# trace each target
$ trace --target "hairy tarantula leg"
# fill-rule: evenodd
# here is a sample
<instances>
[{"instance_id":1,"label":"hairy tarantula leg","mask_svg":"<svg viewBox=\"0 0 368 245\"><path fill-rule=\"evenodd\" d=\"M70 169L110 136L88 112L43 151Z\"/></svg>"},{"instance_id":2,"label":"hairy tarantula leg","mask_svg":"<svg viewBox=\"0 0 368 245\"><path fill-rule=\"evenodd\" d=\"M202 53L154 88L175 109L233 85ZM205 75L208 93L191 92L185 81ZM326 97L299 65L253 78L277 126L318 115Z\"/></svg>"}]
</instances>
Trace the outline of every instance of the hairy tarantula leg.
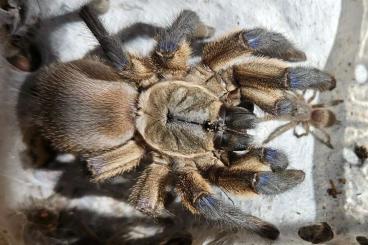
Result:
<instances>
[{"instance_id":1,"label":"hairy tarantula leg","mask_svg":"<svg viewBox=\"0 0 368 245\"><path fill-rule=\"evenodd\" d=\"M166 192L165 188L168 182L169 178L169 170L167 166L160 164L153 163L147 167L138 179L137 183L134 186L131 193L129 198L129 202L138 210L145 214L153 216L160 215L167 212L164 206Z\"/></svg>"},{"instance_id":2,"label":"hairy tarantula leg","mask_svg":"<svg viewBox=\"0 0 368 245\"><path fill-rule=\"evenodd\" d=\"M244 31L242 35L247 45L252 49L252 53L256 55L268 56L269 57L282 59L288 61L302 61L306 60L306 56L304 52L301 51L294 47L294 45L281 34L276 32L268 31L264 29L260 28L256 28L250 30Z\"/></svg>"},{"instance_id":3,"label":"hairy tarantula leg","mask_svg":"<svg viewBox=\"0 0 368 245\"><path fill-rule=\"evenodd\" d=\"M243 213L242 210L232 205L230 205L210 195L204 195L197 199L196 204L196 209L205 219L216 223L221 226L226 226L237 229L245 229L250 230L255 232L261 236L272 240L276 240L278 238L280 231L272 224L264 221L254 216L247 214Z\"/></svg>"},{"instance_id":4,"label":"hairy tarantula leg","mask_svg":"<svg viewBox=\"0 0 368 245\"><path fill-rule=\"evenodd\" d=\"M84 6L79 13L80 16L86 24L98 41L107 57L114 67L119 70L123 70L127 68L130 62L128 55L124 52L118 39L110 36L98 18L96 10L91 6Z\"/></svg>"},{"instance_id":5,"label":"hairy tarantula leg","mask_svg":"<svg viewBox=\"0 0 368 245\"><path fill-rule=\"evenodd\" d=\"M133 141L129 141L129 142L113 150L109 151L97 156L91 157L86 159L87 165L89 169L92 173L94 181L100 181L108 179L120 174L130 171L138 165L143 154L144 150Z\"/></svg>"},{"instance_id":6,"label":"hairy tarantula leg","mask_svg":"<svg viewBox=\"0 0 368 245\"><path fill-rule=\"evenodd\" d=\"M207 43L204 47L202 59L204 64L215 70L219 70L227 66L229 62L238 57L246 55L255 55L268 56L272 58L278 58L290 61L304 61L306 58L305 53L297 49L284 37L280 34L275 32L270 32L260 28L249 30L245 30L234 33L219 40L213 42Z\"/></svg>"},{"instance_id":7,"label":"hairy tarantula leg","mask_svg":"<svg viewBox=\"0 0 368 245\"><path fill-rule=\"evenodd\" d=\"M300 184L304 179L305 175L303 171L299 170L292 170L288 169L280 171L264 171L265 167L260 161L254 161L254 159L244 159L244 161L236 165L229 168L224 166L211 166L201 169L201 171L205 177L209 179L210 182L218 186L222 187L226 190L235 194L242 195L254 193L261 194L265 194L269 195L282 193Z\"/></svg>"},{"instance_id":8,"label":"hairy tarantula leg","mask_svg":"<svg viewBox=\"0 0 368 245\"><path fill-rule=\"evenodd\" d=\"M299 170L286 169L288 170L277 172L271 172L267 171L263 172L259 172L254 176L253 183L253 187L255 191L259 194L264 194L269 195L278 194L288 190L294 187L299 184L304 180L305 174L303 171Z\"/></svg>"},{"instance_id":9,"label":"hairy tarantula leg","mask_svg":"<svg viewBox=\"0 0 368 245\"><path fill-rule=\"evenodd\" d=\"M259 121L263 121L276 118L281 119L284 117L287 117L293 114L297 109L297 102L294 95L289 92L279 89L259 86L257 87L241 88L240 91L241 95L244 100L250 101L259 107L266 112L270 113L273 116L266 116Z\"/></svg>"},{"instance_id":10,"label":"hairy tarantula leg","mask_svg":"<svg viewBox=\"0 0 368 245\"><path fill-rule=\"evenodd\" d=\"M160 32L158 38L158 43L152 56L154 61L160 66L167 69L178 70L187 70L187 61L191 53L191 50L188 43L191 39L210 37L213 33L213 28L207 26L202 23L196 13L190 10L183 10L175 20L172 25Z\"/></svg>"},{"instance_id":11,"label":"hairy tarantula leg","mask_svg":"<svg viewBox=\"0 0 368 245\"><path fill-rule=\"evenodd\" d=\"M197 171L194 166L189 165L185 165L175 169L176 183L177 190L181 197L183 205L195 214L199 214L207 220L214 222L220 225L230 226L231 228L252 230L262 236L273 240L278 238L279 233L278 229L273 225L262 220L254 216L243 213L241 210L233 206L227 204L213 196L209 185Z\"/></svg>"},{"instance_id":12,"label":"hairy tarantula leg","mask_svg":"<svg viewBox=\"0 0 368 245\"><path fill-rule=\"evenodd\" d=\"M263 142L263 144L266 144L273 140L275 138L279 136L294 127L297 126L297 122L290 122L276 128Z\"/></svg>"},{"instance_id":13,"label":"hairy tarantula leg","mask_svg":"<svg viewBox=\"0 0 368 245\"><path fill-rule=\"evenodd\" d=\"M297 90L315 89L321 91L331 90L335 88L336 84L336 81L334 77L327 73L315 68L305 67L290 67L283 61L273 59L257 58L253 58L249 62L232 66L233 76L234 80L242 87L246 87L263 86L282 89Z\"/></svg>"},{"instance_id":14,"label":"hairy tarantula leg","mask_svg":"<svg viewBox=\"0 0 368 245\"><path fill-rule=\"evenodd\" d=\"M271 170L275 172L285 170L288 165L288 160L286 154L278 150L268 147L264 147L262 148L258 148L252 149L248 152L244 154L245 153L234 153L236 152L229 153L229 160L231 169L240 169L244 168L256 170L257 169L260 171L264 169L262 165L269 166Z\"/></svg>"}]
</instances>

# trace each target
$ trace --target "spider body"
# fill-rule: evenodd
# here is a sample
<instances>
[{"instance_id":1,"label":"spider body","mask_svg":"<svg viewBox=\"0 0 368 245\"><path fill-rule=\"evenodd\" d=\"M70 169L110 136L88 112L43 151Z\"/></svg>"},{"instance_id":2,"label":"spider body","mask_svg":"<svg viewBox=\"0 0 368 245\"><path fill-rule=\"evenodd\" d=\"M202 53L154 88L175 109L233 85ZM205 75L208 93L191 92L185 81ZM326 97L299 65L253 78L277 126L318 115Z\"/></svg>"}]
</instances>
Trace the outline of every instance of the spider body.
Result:
<instances>
[{"instance_id":1,"label":"spider body","mask_svg":"<svg viewBox=\"0 0 368 245\"><path fill-rule=\"evenodd\" d=\"M302 170L287 169L288 161L285 154L275 149L259 147L253 143L249 130L255 127L258 120L252 112L240 106L243 100L250 101L271 115L280 116L291 115L299 107L289 95L291 91L309 88L321 90L331 89L336 85L333 77L316 69L300 67L290 67L282 60L293 61L305 60L305 55L280 34L266 31L260 28L236 32L216 41L205 43L201 62L190 67L187 62L191 53L190 40L207 38L214 30L203 24L194 12L188 10L182 11L172 25L158 33L157 45L149 57L139 57L126 53L121 47L118 40L108 35L93 8L86 6L81 10L80 15L100 44L105 54L102 59L88 57L66 63L56 63L40 70L32 79L32 95L26 103L30 109L19 117L29 116L32 126L30 135L46 139L58 151L70 152L84 157L95 181L102 181L132 170L147 156L150 162L137 181L130 196L130 203L143 213L154 216L165 213L166 186L173 186L185 207L190 211L214 222L238 229L250 229L267 238L276 239L280 233L275 226L251 215L243 213L239 208L228 204L217 198L211 187L211 183L239 195L250 193L270 195L281 193L301 183L305 177ZM245 63L237 58L264 55L270 58L252 57Z\"/></svg>"},{"instance_id":2,"label":"spider body","mask_svg":"<svg viewBox=\"0 0 368 245\"><path fill-rule=\"evenodd\" d=\"M315 91L310 98L306 100L302 94L293 93L290 95L296 106L292 107L295 108L294 112L288 115L279 117L274 117L272 116L268 118L285 120L290 122L283 125L275 129L268 137L263 143L267 143L269 142L283 133L292 128L294 128L293 134L298 138L305 136L311 133L316 139L330 148L334 148L333 147L330 141L330 137L328 133L324 129L334 126L337 122L335 114L328 108L339 104L343 102L342 100L334 100L326 104L313 104L312 102L316 95ZM305 131L305 132L301 134L297 133L295 128L297 125L301 125ZM309 130L311 126L323 134L323 138L318 135L312 131Z\"/></svg>"}]
</instances>

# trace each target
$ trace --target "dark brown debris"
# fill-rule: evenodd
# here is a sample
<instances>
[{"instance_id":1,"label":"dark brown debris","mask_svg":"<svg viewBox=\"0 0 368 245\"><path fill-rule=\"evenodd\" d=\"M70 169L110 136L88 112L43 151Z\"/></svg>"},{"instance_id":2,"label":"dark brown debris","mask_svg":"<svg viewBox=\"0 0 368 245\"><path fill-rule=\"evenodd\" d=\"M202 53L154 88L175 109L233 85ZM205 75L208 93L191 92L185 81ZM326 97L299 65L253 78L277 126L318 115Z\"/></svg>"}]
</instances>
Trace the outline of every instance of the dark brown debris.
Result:
<instances>
[{"instance_id":1,"label":"dark brown debris","mask_svg":"<svg viewBox=\"0 0 368 245\"><path fill-rule=\"evenodd\" d=\"M355 145L354 149L354 153L356 154L360 161L360 164L363 165L365 161L368 157L368 152L367 148L363 145L362 146L356 145Z\"/></svg>"},{"instance_id":2,"label":"dark brown debris","mask_svg":"<svg viewBox=\"0 0 368 245\"><path fill-rule=\"evenodd\" d=\"M339 183L345 185L347 181L346 180L345 178L339 178L338 181Z\"/></svg>"},{"instance_id":3,"label":"dark brown debris","mask_svg":"<svg viewBox=\"0 0 368 245\"><path fill-rule=\"evenodd\" d=\"M329 224L325 222L321 222L323 223L307 226L301 227L298 232L298 234L303 240L308 241L314 244L317 244L326 242L332 240L334 236L334 234Z\"/></svg>"},{"instance_id":4,"label":"dark brown debris","mask_svg":"<svg viewBox=\"0 0 368 245\"><path fill-rule=\"evenodd\" d=\"M358 236L357 235L356 240L359 244L360 245L368 245L368 238L363 236Z\"/></svg>"},{"instance_id":5,"label":"dark brown debris","mask_svg":"<svg viewBox=\"0 0 368 245\"><path fill-rule=\"evenodd\" d=\"M327 193L334 198L337 198L338 195L342 194L342 191L338 190L336 187L335 182L334 184L333 180L329 179L331 180L329 180L330 184L331 187L327 189Z\"/></svg>"}]
</instances>

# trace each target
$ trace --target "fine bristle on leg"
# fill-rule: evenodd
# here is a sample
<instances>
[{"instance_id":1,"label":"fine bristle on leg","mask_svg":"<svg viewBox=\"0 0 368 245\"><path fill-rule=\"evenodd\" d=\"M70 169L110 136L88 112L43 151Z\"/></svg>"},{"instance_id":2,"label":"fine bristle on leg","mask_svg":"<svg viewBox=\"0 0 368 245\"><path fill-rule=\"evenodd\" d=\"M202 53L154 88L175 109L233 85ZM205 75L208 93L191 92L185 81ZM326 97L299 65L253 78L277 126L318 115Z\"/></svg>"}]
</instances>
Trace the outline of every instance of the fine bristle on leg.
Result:
<instances>
[{"instance_id":1,"label":"fine bristle on leg","mask_svg":"<svg viewBox=\"0 0 368 245\"><path fill-rule=\"evenodd\" d=\"M301 90L310 89L315 89L320 91L331 90L336 87L336 81L334 77L326 73L315 68L299 67L291 67L287 69L287 76L290 89L294 90L297 89Z\"/></svg>"},{"instance_id":2,"label":"fine bristle on leg","mask_svg":"<svg viewBox=\"0 0 368 245\"><path fill-rule=\"evenodd\" d=\"M282 151L267 147L263 148L255 148L244 154L236 153L232 153L229 155L229 159L232 169L237 168L246 168L251 169L251 164L255 162L259 162L259 163L270 167L273 172L282 171L286 169L288 165L288 159L285 153L282 152Z\"/></svg>"},{"instance_id":3,"label":"fine bristle on leg","mask_svg":"<svg viewBox=\"0 0 368 245\"><path fill-rule=\"evenodd\" d=\"M302 61L306 60L306 56L304 52L294 47L294 45L281 34L276 32L268 31L259 27L254 29L245 31L243 33L244 40L253 51L253 54L257 55L266 56L273 58L277 58L282 59L288 61Z\"/></svg>"},{"instance_id":4,"label":"fine bristle on leg","mask_svg":"<svg viewBox=\"0 0 368 245\"><path fill-rule=\"evenodd\" d=\"M108 59L116 69L121 70L126 69L129 65L129 60L128 56L122 49L120 41L116 38L110 36L98 18L96 10L91 6L84 6L79 13L80 16L93 34L95 36Z\"/></svg>"},{"instance_id":5,"label":"fine bristle on leg","mask_svg":"<svg viewBox=\"0 0 368 245\"><path fill-rule=\"evenodd\" d=\"M297 109L297 105L295 100L294 100L292 95L280 89L258 86L257 87L241 88L241 94L244 99L252 102L266 112L279 117L283 116L292 115Z\"/></svg>"},{"instance_id":6,"label":"fine bristle on leg","mask_svg":"<svg viewBox=\"0 0 368 245\"><path fill-rule=\"evenodd\" d=\"M153 60L159 67L170 70L187 70L187 61L191 53L191 49L189 46L190 41L196 39L202 39L211 36L213 33L213 28L208 27L201 22L199 16L194 12L190 10L183 10L171 25L167 28L159 32L157 45L152 55Z\"/></svg>"},{"instance_id":7,"label":"fine bristle on leg","mask_svg":"<svg viewBox=\"0 0 368 245\"><path fill-rule=\"evenodd\" d=\"M302 170L286 170L279 172L272 172L268 171L262 172L257 173L254 179L253 187L256 192L260 194L264 194L269 195L278 194L286 191L294 187L299 184L304 180L305 174Z\"/></svg>"},{"instance_id":8,"label":"fine bristle on leg","mask_svg":"<svg viewBox=\"0 0 368 245\"><path fill-rule=\"evenodd\" d=\"M233 66L234 75L233 76L235 81L243 87L266 86L280 89L301 90L312 89L321 91L332 90L336 85L336 81L334 77L327 73L316 68L304 67L290 67L283 61L273 59L257 58L253 58L250 62L239 64Z\"/></svg>"},{"instance_id":9,"label":"fine bristle on leg","mask_svg":"<svg viewBox=\"0 0 368 245\"><path fill-rule=\"evenodd\" d=\"M134 186L131 194L129 198L130 203L138 210L148 215L155 216L163 214L167 212L164 206L164 203L166 195L166 190L165 188L168 182L169 178L169 170L167 166L153 163L145 169Z\"/></svg>"},{"instance_id":10,"label":"fine bristle on leg","mask_svg":"<svg viewBox=\"0 0 368 245\"><path fill-rule=\"evenodd\" d=\"M275 226L256 217L248 214L243 213L242 211L234 206L227 204L212 196L208 195L204 195L199 198L195 201L195 206L198 212L205 218L220 225L237 229L244 229L251 230L263 237L273 240L277 239L279 235L279 230Z\"/></svg>"},{"instance_id":11,"label":"fine bristle on leg","mask_svg":"<svg viewBox=\"0 0 368 245\"><path fill-rule=\"evenodd\" d=\"M231 206L215 198L212 193L210 186L202 176L197 172L195 164L192 162L188 161L185 163L178 163L174 166L176 179L176 189L181 198L183 205L193 213L203 216L206 220L214 222L216 224L231 228L252 230L262 236L271 239L277 239L279 232L277 228L271 224L264 221L256 217L244 213L239 209L233 206Z\"/></svg>"},{"instance_id":12,"label":"fine bristle on leg","mask_svg":"<svg viewBox=\"0 0 368 245\"><path fill-rule=\"evenodd\" d=\"M262 194L276 194L281 193L290 189L302 182L304 179L304 172L299 170L285 170L288 164L288 161L285 154L270 148L263 149L256 149L245 154L234 155L235 153L229 156L230 167L218 165L206 166L200 166L200 169L203 175L212 183L228 191L238 195L244 195L253 193Z\"/></svg>"},{"instance_id":13,"label":"fine bristle on leg","mask_svg":"<svg viewBox=\"0 0 368 245\"><path fill-rule=\"evenodd\" d=\"M245 55L266 56L273 58L282 59L288 61L304 61L306 58L305 53L297 49L281 34L274 32L270 32L260 28L249 30L245 30L233 33L223 38L206 44L203 48L203 54L202 59L204 64L217 71L227 67L232 60Z\"/></svg>"},{"instance_id":14,"label":"fine bristle on leg","mask_svg":"<svg viewBox=\"0 0 368 245\"><path fill-rule=\"evenodd\" d=\"M139 163L145 151L133 141L129 141L129 142L122 146L118 148L93 157L86 158L87 165L89 169L92 173L94 181L100 181L111 178L115 176L131 170L135 168Z\"/></svg>"}]
</instances>

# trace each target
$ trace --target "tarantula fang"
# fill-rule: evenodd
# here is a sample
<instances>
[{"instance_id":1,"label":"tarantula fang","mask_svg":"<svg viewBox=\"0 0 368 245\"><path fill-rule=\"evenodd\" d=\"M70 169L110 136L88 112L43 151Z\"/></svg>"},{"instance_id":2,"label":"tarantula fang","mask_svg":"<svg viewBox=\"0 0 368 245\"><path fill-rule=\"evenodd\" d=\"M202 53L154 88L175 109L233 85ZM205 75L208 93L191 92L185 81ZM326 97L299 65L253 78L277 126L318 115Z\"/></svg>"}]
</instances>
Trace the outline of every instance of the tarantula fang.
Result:
<instances>
[{"instance_id":1,"label":"tarantula fang","mask_svg":"<svg viewBox=\"0 0 368 245\"><path fill-rule=\"evenodd\" d=\"M150 162L137 181L130 196L130 203L147 215L155 216L165 213L166 186L173 186L180 197L183 205L191 212L226 227L252 230L264 237L275 240L280 232L274 225L248 214L216 197L211 185L216 185L230 192L240 195L251 193L270 195L278 194L293 188L304 180L304 171L287 169L288 161L285 154L275 149L255 145L249 132L259 121L251 111L240 106L244 98L258 106L266 112L276 116L291 114L290 106L294 100L289 95L290 91L312 88L322 91L335 88L335 79L323 71L305 67L289 67L285 61L299 61L305 59L305 55L280 34L259 28L235 32L221 39L205 43L201 62L191 65L187 64L191 54L190 39L206 39L214 30L202 23L195 11L183 10L172 24L158 33L156 46L148 57L139 57L123 51L118 40L108 34L93 8L85 5L80 12L81 17L98 41L105 54L104 58L86 57L82 59L65 63L56 63L42 69L32 77L31 96L20 108L24 108L19 117L30 115L34 137L41 137L47 141L58 151L74 153L84 158L95 181L102 181L135 169L144 159ZM239 62L239 57L264 56L251 58L247 61ZM226 162L219 156L226 156ZM244 153L234 153L240 150Z\"/></svg>"}]
</instances>

